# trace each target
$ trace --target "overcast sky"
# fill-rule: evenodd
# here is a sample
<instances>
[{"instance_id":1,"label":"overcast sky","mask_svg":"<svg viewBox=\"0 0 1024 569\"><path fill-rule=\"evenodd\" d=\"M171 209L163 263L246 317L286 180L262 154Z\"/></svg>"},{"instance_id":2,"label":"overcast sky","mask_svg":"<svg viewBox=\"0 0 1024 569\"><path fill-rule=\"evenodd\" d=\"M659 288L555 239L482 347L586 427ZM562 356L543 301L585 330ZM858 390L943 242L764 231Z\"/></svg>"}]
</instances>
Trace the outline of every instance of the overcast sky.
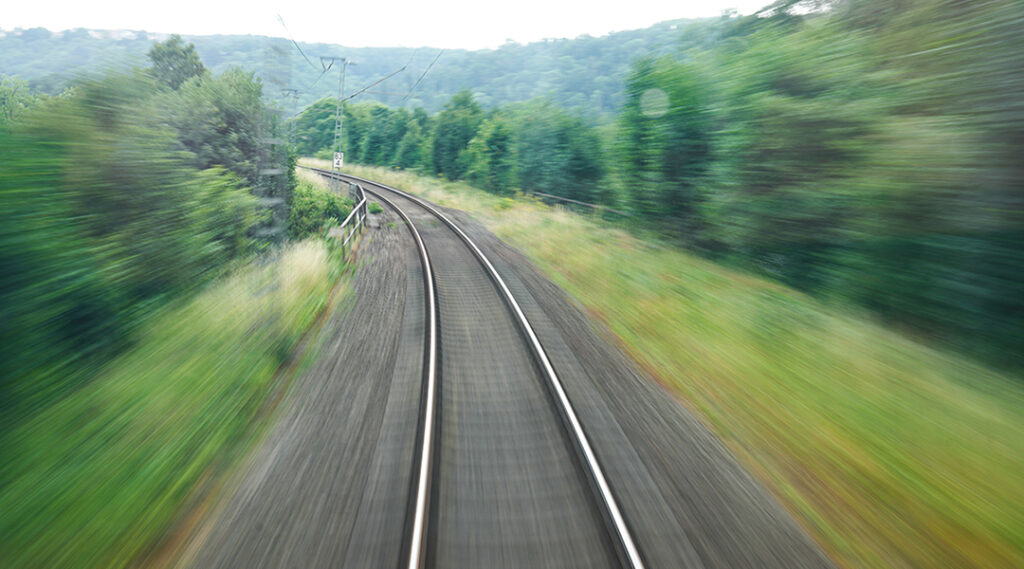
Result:
<instances>
[{"instance_id":1,"label":"overcast sky","mask_svg":"<svg viewBox=\"0 0 1024 569\"><path fill-rule=\"evenodd\" d=\"M669 19L716 16L729 7L747 14L772 0L622 0L602 3L594 0L524 0L497 2L482 0L362 0L357 2L309 0L247 0L243 2L210 0L107 0L9 1L0 12L0 29L43 27L56 31L75 28L140 30L200 35L215 34L248 34L287 37L287 33L278 18L280 14L292 36L299 41L333 43L353 47L378 46L433 47L477 49L498 47L509 39L522 43L548 38L571 38L584 34L598 36L614 31L642 28Z\"/></svg>"}]
</instances>

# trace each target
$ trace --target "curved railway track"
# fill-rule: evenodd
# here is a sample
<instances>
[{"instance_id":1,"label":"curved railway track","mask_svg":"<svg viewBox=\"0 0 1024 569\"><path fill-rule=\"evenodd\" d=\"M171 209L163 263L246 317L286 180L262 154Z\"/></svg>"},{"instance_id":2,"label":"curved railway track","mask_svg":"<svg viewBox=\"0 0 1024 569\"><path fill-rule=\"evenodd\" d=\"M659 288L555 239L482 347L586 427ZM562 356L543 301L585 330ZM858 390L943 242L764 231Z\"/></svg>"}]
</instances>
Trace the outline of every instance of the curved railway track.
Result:
<instances>
[{"instance_id":1,"label":"curved railway track","mask_svg":"<svg viewBox=\"0 0 1024 569\"><path fill-rule=\"evenodd\" d=\"M425 566L625 567L639 569L645 565L596 454L552 364L524 312L490 260L458 225L425 201L394 188L348 175L340 175L341 180L360 185L404 219L418 248L425 284L427 320L421 405L413 479L403 566L413 569ZM330 171L313 169L328 177Z\"/></svg>"},{"instance_id":2,"label":"curved railway track","mask_svg":"<svg viewBox=\"0 0 1024 569\"><path fill-rule=\"evenodd\" d=\"M345 175L391 209L385 215L403 222L378 228L361 243L361 269L350 282L351 301L328 318L321 333L323 354L295 385L270 434L239 471L236 480L208 518L191 530L179 564L204 569L379 567L551 567L677 567L691 569L835 569L820 549L704 426L606 340L564 292L531 267L520 254L471 221L385 186Z\"/></svg>"}]
</instances>

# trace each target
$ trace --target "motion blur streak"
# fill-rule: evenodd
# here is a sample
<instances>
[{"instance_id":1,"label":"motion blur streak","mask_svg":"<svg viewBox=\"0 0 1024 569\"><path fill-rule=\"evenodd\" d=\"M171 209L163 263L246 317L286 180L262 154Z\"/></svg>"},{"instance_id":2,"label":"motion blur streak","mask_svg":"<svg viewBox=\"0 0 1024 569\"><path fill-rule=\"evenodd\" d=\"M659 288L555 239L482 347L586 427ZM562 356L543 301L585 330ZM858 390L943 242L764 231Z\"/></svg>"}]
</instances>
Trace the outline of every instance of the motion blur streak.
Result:
<instances>
[{"instance_id":1,"label":"motion blur streak","mask_svg":"<svg viewBox=\"0 0 1024 569\"><path fill-rule=\"evenodd\" d=\"M259 176L259 169L291 170L286 150L259 144L276 126L266 120L258 78L238 69L213 77L198 60L192 48L174 39L152 48L153 67L82 78L58 96L38 95L16 80L4 78L0 134L0 442L0 564L11 567L122 567L146 554L189 500L200 494L255 434L259 415L279 383L278 371L324 304L338 265L322 243L312 242L270 251L273 235L264 230L282 222L277 211L259 207L258 198L290 201L294 178ZM320 233L328 217L344 216L348 204L307 183L300 186L289 233L296 237Z\"/></svg>"},{"instance_id":2,"label":"motion blur streak","mask_svg":"<svg viewBox=\"0 0 1024 569\"><path fill-rule=\"evenodd\" d=\"M351 173L417 193L428 200L472 213L499 237L519 249L619 337L630 354L666 386L692 404L738 456L793 510L841 567L1016 567L1024 556L1015 534L1003 530L1021 526L1022 487L1015 482L1024 464L1024 394L1019 377L994 371L959 355L925 346L857 312L820 302L787 287L712 263L669 245L639 239L596 218L588 218L527 200L513 200L455 184L380 168L350 168ZM648 435L661 443L663 435L653 426Z\"/></svg>"},{"instance_id":3,"label":"motion blur streak","mask_svg":"<svg viewBox=\"0 0 1024 569\"><path fill-rule=\"evenodd\" d=\"M347 162L389 169L348 170L477 214L604 323L634 358L697 412L842 567L1023 567L1024 559L1024 240L1024 4L1018 0L782 0L753 15L675 22L604 38L584 38L471 53L447 52L409 100L413 110L358 100L345 104L343 146ZM217 74L179 37L152 46L146 69L124 67L68 82L54 72L78 46L140 46L144 39L100 39L83 30L58 36L40 29L3 32L3 58L18 50L26 77L0 77L0 562L17 567L146 567L158 543L249 443L301 336L327 302L342 262L323 243L286 243L316 236L347 214L352 203L292 174L296 154L331 158L336 100L315 101L296 117L294 147L265 141L287 139L255 72L230 67L234 39L216 38ZM761 545L766 539L753 524L693 524L694 548L741 535ZM628 419L651 440L652 463L669 464L679 456L657 443L680 429L638 415ZM592 218L541 204L532 192L608 207ZM710 503L687 492L679 475L665 491L698 510ZM736 509L707 514L715 522Z\"/></svg>"}]
</instances>

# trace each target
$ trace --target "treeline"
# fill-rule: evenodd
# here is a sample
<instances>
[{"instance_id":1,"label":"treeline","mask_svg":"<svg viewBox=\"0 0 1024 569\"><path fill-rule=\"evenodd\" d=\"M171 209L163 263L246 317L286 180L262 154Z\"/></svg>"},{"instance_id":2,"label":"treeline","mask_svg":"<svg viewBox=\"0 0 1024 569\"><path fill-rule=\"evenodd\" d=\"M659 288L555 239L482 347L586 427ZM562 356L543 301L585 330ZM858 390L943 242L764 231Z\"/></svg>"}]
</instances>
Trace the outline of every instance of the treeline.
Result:
<instances>
[{"instance_id":1,"label":"treeline","mask_svg":"<svg viewBox=\"0 0 1024 569\"><path fill-rule=\"evenodd\" d=\"M345 106L343 146L348 161L420 170L452 179L465 179L495 193L540 192L631 210L637 222L710 257L764 274L819 296L860 305L933 341L947 342L996 363L1019 368L1024 362L1024 165L1019 156L1024 138L1024 113L1018 97L1024 90L1022 4L1007 0L968 5L930 0L807 2L783 0L752 16L716 21L712 41L690 46L678 55L639 59L628 76L623 104L612 124L599 125L540 99L486 111L469 91L457 94L435 115L364 102ZM329 154L335 101L323 100L307 108L296 120L298 152Z\"/></svg>"},{"instance_id":2,"label":"treeline","mask_svg":"<svg viewBox=\"0 0 1024 569\"><path fill-rule=\"evenodd\" d=\"M4 79L6 111L0 125L0 347L0 416L12 423L84 381L109 356L130 343L136 330L171 299L196 290L236 260L249 258L272 242L274 217L288 214L259 207L259 197L287 203L294 183L290 175L261 176L268 168L290 173L293 160L284 146L268 146L261 141L273 133L274 124L261 101L262 86L252 73L233 68L215 76L204 67L192 48L174 37L150 50L151 67L79 81L59 97L30 94L16 81Z\"/></svg>"},{"instance_id":3,"label":"treeline","mask_svg":"<svg viewBox=\"0 0 1024 569\"><path fill-rule=\"evenodd\" d=\"M644 29L617 32L601 37L582 36L574 39L554 39L526 44L508 43L494 50L446 50L412 92L413 88L440 50L429 48L358 48L300 42L301 49L315 62L311 67L288 39L240 35L186 36L211 72L221 73L233 67L255 70L266 86L265 96L291 110L293 101L282 89L298 89L298 105L305 106L337 92L337 67L322 79L317 55L345 56L359 63L346 69L346 84L358 89L408 64L408 70L387 81L385 90L400 96L366 93L362 98L394 103L411 91L410 102L436 112L460 89L472 88L479 103L486 107L523 101L546 95L561 106L581 109L588 113L612 113L621 103L622 85L631 61L647 53L674 53L680 41L692 43L708 40L703 21L679 20L659 23ZM112 65L122 66L133 59L142 60L157 35L143 32L72 30L56 33L40 28L0 32L0 73L22 77L38 90L58 94L75 74L90 72Z\"/></svg>"},{"instance_id":4,"label":"treeline","mask_svg":"<svg viewBox=\"0 0 1024 569\"><path fill-rule=\"evenodd\" d=\"M599 133L586 119L561 109L545 100L535 100L487 112L477 103L468 90L455 95L440 113L430 117L424 110L391 109L378 103L346 104L344 111L343 146L346 161L424 171L453 180L465 179L496 193L512 194L517 188L561 195L592 201L607 190L604 180L604 153ZM305 109L295 120L296 150L299 154L330 158L334 134L336 99L324 99Z\"/></svg>"}]
</instances>

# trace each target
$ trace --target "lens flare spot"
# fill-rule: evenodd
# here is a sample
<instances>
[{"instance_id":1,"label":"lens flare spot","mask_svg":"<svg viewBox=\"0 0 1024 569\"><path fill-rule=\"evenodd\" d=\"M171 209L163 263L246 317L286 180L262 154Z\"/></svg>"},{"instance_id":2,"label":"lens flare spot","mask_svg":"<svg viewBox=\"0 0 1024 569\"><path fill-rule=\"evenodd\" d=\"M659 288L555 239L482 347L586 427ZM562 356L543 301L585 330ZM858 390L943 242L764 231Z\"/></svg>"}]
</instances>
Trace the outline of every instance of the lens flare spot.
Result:
<instances>
[{"instance_id":1,"label":"lens flare spot","mask_svg":"<svg viewBox=\"0 0 1024 569\"><path fill-rule=\"evenodd\" d=\"M640 101L640 108L643 115L653 118L657 118L666 114L669 109L669 99L667 95L663 90L656 88L646 90L641 96Z\"/></svg>"}]
</instances>

